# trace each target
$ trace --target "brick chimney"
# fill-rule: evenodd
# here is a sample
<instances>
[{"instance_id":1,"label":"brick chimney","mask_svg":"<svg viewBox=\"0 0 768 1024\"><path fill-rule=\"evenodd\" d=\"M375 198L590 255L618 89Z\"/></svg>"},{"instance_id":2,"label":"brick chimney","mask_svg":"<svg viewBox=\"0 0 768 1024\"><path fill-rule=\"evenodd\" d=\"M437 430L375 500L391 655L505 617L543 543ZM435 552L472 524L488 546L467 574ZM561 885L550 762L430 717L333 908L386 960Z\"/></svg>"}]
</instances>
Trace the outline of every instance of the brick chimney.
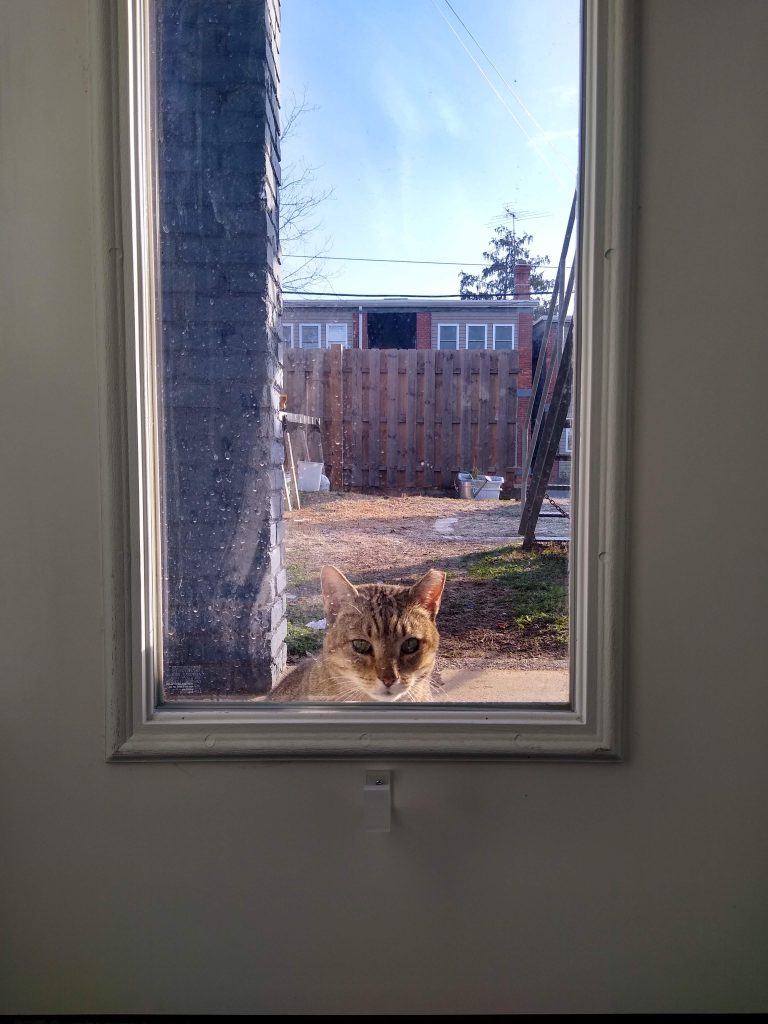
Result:
<instances>
[{"instance_id":1,"label":"brick chimney","mask_svg":"<svg viewBox=\"0 0 768 1024\"><path fill-rule=\"evenodd\" d=\"M530 278L531 268L529 264L525 263L516 263L514 270L514 298L519 299L523 299L530 298Z\"/></svg>"}]
</instances>

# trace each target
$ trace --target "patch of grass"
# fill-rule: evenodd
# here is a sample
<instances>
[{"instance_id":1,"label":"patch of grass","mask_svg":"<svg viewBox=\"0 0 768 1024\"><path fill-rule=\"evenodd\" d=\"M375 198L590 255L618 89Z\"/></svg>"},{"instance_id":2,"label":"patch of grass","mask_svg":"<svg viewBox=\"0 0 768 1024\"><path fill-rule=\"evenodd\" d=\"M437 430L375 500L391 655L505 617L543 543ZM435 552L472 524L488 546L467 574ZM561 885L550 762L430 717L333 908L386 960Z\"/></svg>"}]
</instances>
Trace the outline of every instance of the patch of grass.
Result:
<instances>
[{"instance_id":1,"label":"patch of grass","mask_svg":"<svg viewBox=\"0 0 768 1024\"><path fill-rule=\"evenodd\" d=\"M515 624L525 634L563 644L568 643L568 562L567 553L563 545L553 544L538 547L531 551L523 551L520 546L509 546L469 556L467 560L467 572L470 578L492 581L505 589L504 600L515 614Z\"/></svg>"},{"instance_id":2,"label":"patch of grass","mask_svg":"<svg viewBox=\"0 0 768 1024\"><path fill-rule=\"evenodd\" d=\"M325 612L322 599L316 596L299 597L295 600L289 601L287 609L287 614L289 621L296 625L305 625L307 622L321 619L325 617Z\"/></svg>"},{"instance_id":3,"label":"patch of grass","mask_svg":"<svg viewBox=\"0 0 768 1024\"><path fill-rule=\"evenodd\" d=\"M293 587L308 583L310 578L302 566L295 564L288 564L286 567L286 575L288 584Z\"/></svg>"},{"instance_id":4,"label":"patch of grass","mask_svg":"<svg viewBox=\"0 0 768 1024\"><path fill-rule=\"evenodd\" d=\"M317 652L322 648L323 640L323 632L289 621L286 642L288 655L292 657L302 657Z\"/></svg>"},{"instance_id":5,"label":"patch of grass","mask_svg":"<svg viewBox=\"0 0 768 1024\"><path fill-rule=\"evenodd\" d=\"M567 645L569 637L568 620L567 615L555 615L544 612L534 613L534 614L518 616L515 620L516 624L522 631L530 636L537 636L543 639L549 639L559 644Z\"/></svg>"}]
</instances>

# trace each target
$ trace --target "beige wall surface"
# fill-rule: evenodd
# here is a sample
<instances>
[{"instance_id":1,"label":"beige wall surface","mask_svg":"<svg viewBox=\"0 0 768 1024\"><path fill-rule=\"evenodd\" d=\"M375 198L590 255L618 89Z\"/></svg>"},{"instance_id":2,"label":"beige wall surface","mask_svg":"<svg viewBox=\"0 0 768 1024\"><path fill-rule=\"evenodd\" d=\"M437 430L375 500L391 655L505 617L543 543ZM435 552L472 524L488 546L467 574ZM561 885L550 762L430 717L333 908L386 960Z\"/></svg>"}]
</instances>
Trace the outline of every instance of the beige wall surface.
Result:
<instances>
[{"instance_id":1,"label":"beige wall surface","mask_svg":"<svg viewBox=\"0 0 768 1024\"><path fill-rule=\"evenodd\" d=\"M92 28L97 0L4 0L0 6L0 361L0 416L2 535L0 676L3 682L0 877L0 1010L9 1013L692 1011L768 1009L766 882L767 556L764 392L768 358L764 335L766 188L768 177L768 5L757 0L649 0L643 4L638 258L633 366L626 763L618 765L416 763L395 766L395 823L390 835L362 831L363 764L105 764L105 686L98 357L106 337L97 282L106 259L99 235L98 110L104 98ZM711 304L713 288L739 301Z\"/></svg>"}]
</instances>

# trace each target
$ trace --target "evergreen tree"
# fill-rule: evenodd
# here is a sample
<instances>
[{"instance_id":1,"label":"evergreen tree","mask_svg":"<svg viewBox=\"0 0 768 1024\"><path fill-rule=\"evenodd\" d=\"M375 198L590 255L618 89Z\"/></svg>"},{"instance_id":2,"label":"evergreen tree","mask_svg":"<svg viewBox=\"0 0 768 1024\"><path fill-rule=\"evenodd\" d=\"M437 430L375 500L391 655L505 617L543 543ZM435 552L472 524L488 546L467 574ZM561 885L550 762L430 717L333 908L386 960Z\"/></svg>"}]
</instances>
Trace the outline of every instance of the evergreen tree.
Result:
<instances>
[{"instance_id":1,"label":"evergreen tree","mask_svg":"<svg viewBox=\"0 0 768 1024\"><path fill-rule=\"evenodd\" d=\"M482 254L488 265L476 274L459 272L461 299L505 299L514 297L514 270L516 263L528 263L531 267L531 290L535 299L544 307L548 304L549 294L535 294L552 288L553 280L546 278L537 268L550 263L548 256L533 256L530 247L533 237L529 233L515 234L511 208L505 208L505 217L511 221L511 225L505 223L496 227L488 249Z\"/></svg>"}]
</instances>

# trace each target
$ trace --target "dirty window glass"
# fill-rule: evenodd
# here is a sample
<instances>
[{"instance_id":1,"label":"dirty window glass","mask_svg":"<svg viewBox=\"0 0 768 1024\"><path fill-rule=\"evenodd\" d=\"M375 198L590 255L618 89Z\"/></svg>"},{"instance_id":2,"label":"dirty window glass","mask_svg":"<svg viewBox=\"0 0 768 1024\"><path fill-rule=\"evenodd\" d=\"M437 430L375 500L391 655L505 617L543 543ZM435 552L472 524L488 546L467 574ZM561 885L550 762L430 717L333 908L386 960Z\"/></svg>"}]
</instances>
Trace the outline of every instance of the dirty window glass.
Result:
<instances>
[{"instance_id":1,"label":"dirty window glass","mask_svg":"<svg viewBox=\"0 0 768 1024\"><path fill-rule=\"evenodd\" d=\"M320 702L385 706L491 703L562 707L569 703L569 577L571 457L579 436L571 405L577 230L573 217L578 156L580 10L578 0L392 0L377 5L353 0L229 0L154 0L152 44L157 254L157 415L163 701L247 701L273 705Z\"/></svg>"}]
</instances>

